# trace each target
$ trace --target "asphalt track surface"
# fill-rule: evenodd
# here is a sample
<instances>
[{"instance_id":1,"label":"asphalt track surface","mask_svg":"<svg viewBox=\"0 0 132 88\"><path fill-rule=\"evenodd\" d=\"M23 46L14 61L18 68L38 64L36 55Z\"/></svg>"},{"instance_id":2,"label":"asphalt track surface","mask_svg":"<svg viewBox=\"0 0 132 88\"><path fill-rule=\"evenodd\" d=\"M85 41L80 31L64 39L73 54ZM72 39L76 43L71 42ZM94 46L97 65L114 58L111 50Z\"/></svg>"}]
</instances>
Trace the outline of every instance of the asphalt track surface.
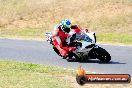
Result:
<instances>
[{"instance_id":1,"label":"asphalt track surface","mask_svg":"<svg viewBox=\"0 0 132 88\"><path fill-rule=\"evenodd\" d=\"M63 59L56 54L53 50L51 45L45 41L38 41L22 40L18 40L4 39L0 39L0 59L5 60L11 60L15 61L28 62L40 64L44 64L49 65L62 67L70 69L77 69L81 64L85 70L92 72L100 73L104 73L111 74L111 73L116 74L128 74L132 75L132 46L127 46L109 45L100 45L101 47L105 49L110 53L112 58L111 62L106 64L107 63L100 63L99 60L90 60L86 62L68 62L64 59Z\"/></svg>"}]
</instances>

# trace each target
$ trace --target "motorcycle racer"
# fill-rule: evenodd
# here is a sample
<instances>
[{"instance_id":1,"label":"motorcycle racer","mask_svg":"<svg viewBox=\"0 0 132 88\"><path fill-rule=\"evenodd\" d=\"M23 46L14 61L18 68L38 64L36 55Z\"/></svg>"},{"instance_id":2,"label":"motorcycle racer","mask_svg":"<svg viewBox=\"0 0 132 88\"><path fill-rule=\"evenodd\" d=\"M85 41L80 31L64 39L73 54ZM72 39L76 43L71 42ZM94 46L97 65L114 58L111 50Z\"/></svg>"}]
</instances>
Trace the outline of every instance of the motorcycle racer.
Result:
<instances>
[{"instance_id":1,"label":"motorcycle racer","mask_svg":"<svg viewBox=\"0 0 132 88\"><path fill-rule=\"evenodd\" d=\"M66 19L65 19L61 21L61 23L55 26L53 31L52 34L53 35L52 38L53 44L56 49L53 49L57 51L56 52L64 58L66 58L68 56L69 52L76 50L76 49L77 48L68 46L67 42L66 41L68 36L70 36L69 33L71 29L78 29L75 31L79 32L80 29L75 25L72 25L70 21Z\"/></svg>"},{"instance_id":2,"label":"motorcycle racer","mask_svg":"<svg viewBox=\"0 0 132 88\"><path fill-rule=\"evenodd\" d=\"M70 21L66 19L62 20L60 24L57 24L54 28L53 33L49 32L48 32L45 34L47 38L48 42L49 40L51 45L52 43L54 51L59 55L65 59L69 62L70 61L85 61L89 59L98 59L102 62L109 62L111 60L111 56L110 55L107 51L96 44L96 37L95 32L89 32L89 30L87 29L83 29L81 28L77 25L72 25ZM76 58L71 58L74 57Z\"/></svg>"}]
</instances>

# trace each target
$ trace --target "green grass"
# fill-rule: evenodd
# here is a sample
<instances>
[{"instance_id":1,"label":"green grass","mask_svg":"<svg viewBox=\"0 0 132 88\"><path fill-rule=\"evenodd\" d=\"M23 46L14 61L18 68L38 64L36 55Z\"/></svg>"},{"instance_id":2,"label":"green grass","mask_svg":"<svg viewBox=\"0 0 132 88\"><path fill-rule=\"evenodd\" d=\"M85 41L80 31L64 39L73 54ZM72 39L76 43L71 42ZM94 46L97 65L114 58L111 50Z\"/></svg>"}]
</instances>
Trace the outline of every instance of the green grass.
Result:
<instances>
[{"instance_id":1,"label":"green grass","mask_svg":"<svg viewBox=\"0 0 132 88\"><path fill-rule=\"evenodd\" d=\"M1 33L0 37L9 38L15 38L13 37L17 38L21 38L32 39L37 39L35 38L42 40L45 38L44 34L46 31L41 28L27 28L23 29L15 29L11 30L7 29L6 31L4 30L0 30L2 31L2 35ZM97 42L110 43L121 44L125 44L129 45L132 44L132 36L131 34L117 33L112 32L110 33L102 33L100 32L95 34L97 34Z\"/></svg>"},{"instance_id":2,"label":"green grass","mask_svg":"<svg viewBox=\"0 0 132 88\"><path fill-rule=\"evenodd\" d=\"M40 28L19 28L17 29L8 29L4 30L6 29L1 29L1 33L0 37L9 38L42 38L43 40L44 36L44 32L46 32L44 29Z\"/></svg>"},{"instance_id":3,"label":"green grass","mask_svg":"<svg viewBox=\"0 0 132 88\"><path fill-rule=\"evenodd\" d=\"M128 34L112 33L99 33L101 34L97 34L97 41L99 42L108 43L112 43L117 44L117 43L130 45L131 43L132 45L132 35Z\"/></svg>"},{"instance_id":4,"label":"green grass","mask_svg":"<svg viewBox=\"0 0 132 88\"><path fill-rule=\"evenodd\" d=\"M2 31L2 35L1 33L0 37L9 38L20 38L33 39L37 39L35 38L42 40L45 38L44 33L52 30L45 30L42 28L26 28L24 29L11 29L13 30L8 29L5 31L4 29L0 31ZM96 35L97 33L97 42L108 43L123 44L131 45L132 43L132 36L131 34L117 33L113 32L112 34L112 32L108 33L103 33L99 32L99 34L97 31Z\"/></svg>"},{"instance_id":5,"label":"green grass","mask_svg":"<svg viewBox=\"0 0 132 88\"><path fill-rule=\"evenodd\" d=\"M81 86L77 84L75 76L76 76L76 72L75 70L71 70L65 69L59 67L53 66L42 65L29 63L24 63L20 62L10 61L0 60L0 88L80 88ZM120 88L130 88L132 87L132 83L128 84L92 84L84 85L83 88L105 88L109 87Z\"/></svg>"},{"instance_id":6,"label":"green grass","mask_svg":"<svg viewBox=\"0 0 132 88\"><path fill-rule=\"evenodd\" d=\"M51 66L40 65L36 64L28 63L24 63L9 61L0 61L0 87L3 88L69 88L71 87L70 80L65 79L66 76L70 76L68 77L75 75L74 71L69 70L65 70L62 68Z\"/></svg>"}]
</instances>

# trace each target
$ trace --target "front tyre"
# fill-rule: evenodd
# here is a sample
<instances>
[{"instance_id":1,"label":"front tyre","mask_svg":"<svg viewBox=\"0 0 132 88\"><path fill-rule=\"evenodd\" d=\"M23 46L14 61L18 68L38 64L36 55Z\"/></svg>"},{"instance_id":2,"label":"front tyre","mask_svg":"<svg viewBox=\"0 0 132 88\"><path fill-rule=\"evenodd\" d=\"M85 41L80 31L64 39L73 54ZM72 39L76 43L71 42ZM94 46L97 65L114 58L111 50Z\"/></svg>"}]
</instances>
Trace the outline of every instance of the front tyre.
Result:
<instances>
[{"instance_id":1,"label":"front tyre","mask_svg":"<svg viewBox=\"0 0 132 88\"><path fill-rule=\"evenodd\" d=\"M104 49L100 47L99 47L95 49L97 50L96 51L97 57L101 62L108 63L111 59L111 57L109 53Z\"/></svg>"}]
</instances>

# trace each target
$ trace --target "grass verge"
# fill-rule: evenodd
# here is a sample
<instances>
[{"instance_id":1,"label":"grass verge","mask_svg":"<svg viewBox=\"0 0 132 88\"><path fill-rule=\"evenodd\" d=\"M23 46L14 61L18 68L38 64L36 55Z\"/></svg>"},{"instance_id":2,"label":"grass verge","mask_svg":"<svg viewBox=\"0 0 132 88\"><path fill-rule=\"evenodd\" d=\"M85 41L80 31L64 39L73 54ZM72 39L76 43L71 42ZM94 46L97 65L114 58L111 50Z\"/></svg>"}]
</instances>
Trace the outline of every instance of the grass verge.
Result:
<instances>
[{"instance_id":1,"label":"grass verge","mask_svg":"<svg viewBox=\"0 0 132 88\"><path fill-rule=\"evenodd\" d=\"M110 43L118 44L122 44L131 45L132 43L132 35L128 34L114 33L100 33L98 34L97 35L97 42Z\"/></svg>"},{"instance_id":2,"label":"grass verge","mask_svg":"<svg viewBox=\"0 0 132 88\"><path fill-rule=\"evenodd\" d=\"M4 30L6 29L1 29L1 33L0 37L5 38L17 38L30 39L37 40L35 39L43 40L45 36L44 37L45 32L50 31L52 30L45 30L42 28L25 28L23 29L8 29ZM132 36L131 34L117 33L112 32L114 33L109 32L111 33L97 33L97 42L109 43L120 44L132 45Z\"/></svg>"},{"instance_id":3,"label":"grass verge","mask_svg":"<svg viewBox=\"0 0 132 88\"><path fill-rule=\"evenodd\" d=\"M0 88L125 88L130 88L132 87L132 83L128 84L86 84L83 86L81 86L76 83L75 76L76 73L75 70L71 70L65 69L59 67L51 66L42 65L29 63L23 63L11 61L8 61L0 60Z\"/></svg>"},{"instance_id":4,"label":"grass verge","mask_svg":"<svg viewBox=\"0 0 132 88\"><path fill-rule=\"evenodd\" d=\"M0 87L3 88L69 88L71 87L70 83L71 82L65 79L68 76L72 76L74 73L71 71L62 69L62 68L50 66L41 65L29 63L21 63L10 61L0 61Z\"/></svg>"}]
</instances>

